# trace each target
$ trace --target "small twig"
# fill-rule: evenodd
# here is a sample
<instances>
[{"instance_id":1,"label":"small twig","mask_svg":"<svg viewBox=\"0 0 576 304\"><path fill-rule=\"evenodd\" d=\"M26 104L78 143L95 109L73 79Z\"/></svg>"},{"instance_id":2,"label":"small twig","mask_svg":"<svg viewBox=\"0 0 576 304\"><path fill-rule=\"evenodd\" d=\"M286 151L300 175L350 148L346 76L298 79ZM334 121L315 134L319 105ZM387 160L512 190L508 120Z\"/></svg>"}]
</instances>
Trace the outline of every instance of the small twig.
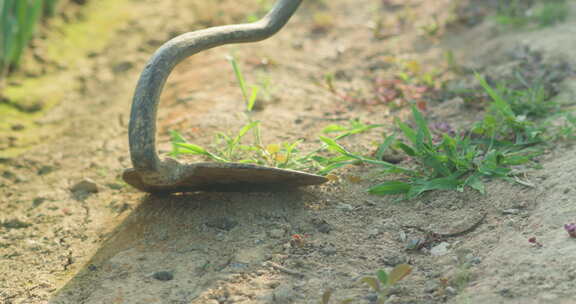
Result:
<instances>
[{"instance_id":1,"label":"small twig","mask_svg":"<svg viewBox=\"0 0 576 304\"><path fill-rule=\"evenodd\" d=\"M437 233L433 231L421 228L422 227L411 225L405 225L402 227L407 228L412 228L427 234L428 235L433 235L441 238L445 238L461 236L469 233L473 231L483 222L487 215L487 213L484 213L482 217L477 221L466 229L452 233L447 233L445 234L441 233Z\"/></svg>"},{"instance_id":2,"label":"small twig","mask_svg":"<svg viewBox=\"0 0 576 304\"><path fill-rule=\"evenodd\" d=\"M285 267L275 263L271 262L267 262L266 264L271 267L285 273L296 276L302 278L305 276L305 275L299 272Z\"/></svg>"},{"instance_id":3,"label":"small twig","mask_svg":"<svg viewBox=\"0 0 576 304\"><path fill-rule=\"evenodd\" d=\"M452 233L445 234L437 233L435 234L441 237L447 238L450 237L456 237L464 235L469 233L475 230L485 219L488 213L484 213L481 218L472 225L467 228L463 230Z\"/></svg>"},{"instance_id":4,"label":"small twig","mask_svg":"<svg viewBox=\"0 0 576 304\"><path fill-rule=\"evenodd\" d=\"M455 237L461 236L469 233L473 231L483 222L487 215L485 212L481 218L466 229L451 233L437 233L433 231L424 229L420 227L416 226L408 225L403 226L403 228L410 228L415 229L421 232L425 233L425 239L421 240L417 240L417 243L413 246L409 247L408 250L415 250L417 251L425 247L429 247L433 244L441 241L446 238Z\"/></svg>"}]
</instances>

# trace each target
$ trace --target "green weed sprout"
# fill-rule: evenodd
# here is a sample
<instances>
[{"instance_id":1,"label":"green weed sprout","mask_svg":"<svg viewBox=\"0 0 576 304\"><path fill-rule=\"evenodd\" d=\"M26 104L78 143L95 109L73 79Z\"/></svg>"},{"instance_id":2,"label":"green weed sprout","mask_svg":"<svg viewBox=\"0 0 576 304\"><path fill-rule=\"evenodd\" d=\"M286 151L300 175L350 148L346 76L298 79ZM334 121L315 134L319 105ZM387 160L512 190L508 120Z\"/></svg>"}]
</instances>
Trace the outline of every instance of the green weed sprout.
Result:
<instances>
[{"instance_id":1,"label":"green weed sprout","mask_svg":"<svg viewBox=\"0 0 576 304\"><path fill-rule=\"evenodd\" d=\"M381 183L370 188L369 193L377 195L387 195L402 194L409 199L415 198L425 192L435 190L450 190L463 191L467 186L485 194L484 178L500 178L525 184L519 180L510 178L513 174L511 167L528 163L536 156L541 154L542 150L533 146L544 141L543 136L545 128L527 119L527 115L517 115L514 109L523 109L520 104L514 106L496 89L489 85L483 77L477 75L477 79L492 100L484 119L474 125L470 131L457 133L445 123L436 124L431 126L416 106L411 107L414 125L410 125L397 119L396 124L402 136L399 140L397 134L386 136L373 157L363 156L351 152L337 142L337 138L320 137L326 146L337 156L318 160L323 166L322 173L327 173L335 169L357 163L371 164L382 168L381 174L395 174L401 178ZM395 148L404 152L414 164L410 167L404 167L381 160L384 154L389 148ZM566 133L571 129L566 127Z\"/></svg>"},{"instance_id":2,"label":"green weed sprout","mask_svg":"<svg viewBox=\"0 0 576 304\"><path fill-rule=\"evenodd\" d=\"M412 271L412 267L407 264L398 264L389 274L384 270L378 270L374 276L368 276L360 278L360 282L367 284L378 296L376 304L384 304L391 287L409 275ZM320 304L329 304L333 293L333 289L328 289L323 293ZM348 304L353 302L353 299L346 299L337 303L341 304Z\"/></svg>"},{"instance_id":3,"label":"green weed sprout","mask_svg":"<svg viewBox=\"0 0 576 304\"><path fill-rule=\"evenodd\" d=\"M310 165L312 155L304 156L298 156L299 152L297 148L300 143L300 141L264 145L261 138L260 121L254 120L252 116L254 107L257 101L258 95L261 89L258 85L249 86L244 78L237 60L233 57L229 55L228 59L231 64L239 87L240 87L243 99L247 123L243 126L235 133L231 135L221 132L217 134L217 148L213 151L209 151L203 147L189 143L178 131L170 131L172 147L170 155L174 157L185 154L203 156L211 160L219 162L229 162L248 163L264 165L281 168L300 169ZM254 135L254 140L252 144L245 144L245 137L250 133Z\"/></svg>"},{"instance_id":4,"label":"green weed sprout","mask_svg":"<svg viewBox=\"0 0 576 304\"><path fill-rule=\"evenodd\" d=\"M533 111L542 111L549 114L548 107L545 103L541 89L529 89L523 92L518 90L512 95L506 96L500 93L503 89L498 90L489 85L485 79L480 75L476 74L479 83L492 99L492 101L483 120L475 124L472 130L473 133L480 135L490 140L490 145L498 144L518 148L524 148L528 146L543 142L542 136L545 130L542 126L536 124L532 121L528 119L528 115L537 116ZM523 99L524 95L532 99L536 96L536 102L531 102L532 100ZM524 113L519 115L518 112Z\"/></svg>"},{"instance_id":5,"label":"green weed sprout","mask_svg":"<svg viewBox=\"0 0 576 304\"><path fill-rule=\"evenodd\" d=\"M399 264L389 273L383 270L378 270L375 277L370 276L366 277L363 277L360 281L367 284L372 290L378 294L377 304L384 304L391 287L403 279L407 276L412 272L412 267L407 264Z\"/></svg>"}]
</instances>

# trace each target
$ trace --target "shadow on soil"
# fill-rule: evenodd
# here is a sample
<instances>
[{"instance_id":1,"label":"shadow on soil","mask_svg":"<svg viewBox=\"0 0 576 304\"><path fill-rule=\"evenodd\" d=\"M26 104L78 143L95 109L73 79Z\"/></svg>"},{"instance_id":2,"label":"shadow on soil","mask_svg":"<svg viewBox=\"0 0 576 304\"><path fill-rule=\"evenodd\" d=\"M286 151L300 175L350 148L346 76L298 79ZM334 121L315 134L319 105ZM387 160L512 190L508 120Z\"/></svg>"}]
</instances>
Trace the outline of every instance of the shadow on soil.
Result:
<instances>
[{"instance_id":1,"label":"shadow on soil","mask_svg":"<svg viewBox=\"0 0 576 304\"><path fill-rule=\"evenodd\" d=\"M216 281L233 274L245 272L261 266L275 247L289 243L289 231L294 230L294 220L304 217L306 201L315 198L313 193L296 190L292 192L270 193L200 193L160 197L146 196L142 202L107 238L94 256L53 298L49 303L141 303L147 300L168 303L172 301L189 301L196 298Z\"/></svg>"}]
</instances>

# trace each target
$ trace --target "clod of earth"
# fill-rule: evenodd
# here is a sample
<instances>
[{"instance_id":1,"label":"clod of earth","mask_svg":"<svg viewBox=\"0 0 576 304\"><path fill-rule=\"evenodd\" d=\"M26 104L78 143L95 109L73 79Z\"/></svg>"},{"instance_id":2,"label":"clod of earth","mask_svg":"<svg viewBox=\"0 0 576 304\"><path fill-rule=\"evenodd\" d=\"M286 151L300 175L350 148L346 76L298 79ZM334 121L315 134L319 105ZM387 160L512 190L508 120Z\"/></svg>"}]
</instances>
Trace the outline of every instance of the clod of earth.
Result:
<instances>
[{"instance_id":1,"label":"clod of earth","mask_svg":"<svg viewBox=\"0 0 576 304\"><path fill-rule=\"evenodd\" d=\"M73 186L71 187L70 191L76 195L79 194L89 194L96 193L100 190L98 186L95 182L88 178L86 178L81 181L77 183Z\"/></svg>"},{"instance_id":2,"label":"clod of earth","mask_svg":"<svg viewBox=\"0 0 576 304\"><path fill-rule=\"evenodd\" d=\"M149 192L164 193L202 191L275 191L302 186L320 184L328 180L324 177L302 172L254 165L231 163L200 163L184 165L172 159L160 160L157 154L155 136L157 107L163 87L170 73L177 64L186 58L201 51L227 44L253 42L265 39L275 34L284 26L302 2L301 0L279 0L267 15L257 22L251 23L216 27L180 35L161 46L152 57L140 77L133 100L129 128L129 138L131 158L134 168L125 171L123 177L126 182L138 189Z\"/></svg>"},{"instance_id":3,"label":"clod of earth","mask_svg":"<svg viewBox=\"0 0 576 304\"><path fill-rule=\"evenodd\" d=\"M153 278L160 281L169 281L173 279L174 277L172 272L168 271L160 271L153 274Z\"/></svg>"}]
</instances>

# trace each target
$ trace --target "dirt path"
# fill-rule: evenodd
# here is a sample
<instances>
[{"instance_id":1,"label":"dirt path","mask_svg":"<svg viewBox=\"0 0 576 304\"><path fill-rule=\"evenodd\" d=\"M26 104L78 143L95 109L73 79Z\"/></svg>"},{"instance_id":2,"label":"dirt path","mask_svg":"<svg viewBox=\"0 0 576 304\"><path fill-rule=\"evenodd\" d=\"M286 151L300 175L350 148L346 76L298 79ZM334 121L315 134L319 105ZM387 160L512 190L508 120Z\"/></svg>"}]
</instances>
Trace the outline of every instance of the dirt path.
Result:
<instances>
[{"instance_id":1,"label":"dirt path","mask_svg":"<svg viewBox=\"0 0 576 304\"><path fill-rule=\"evenodd\" d=\"M474 192L436 192L409 202L393 203L393 198L369 196L364 190L373 183L369 178L355 179L367 175L367 168L353 168L342 172L340 181L291 193L201 193L163 197L147 196L128 187L120 180L121 169L130 167L126 141L129 101L138 75L152 51L170 37L203 26L243 21L251 9L232 9L238 2L222 1L217 4L195 4L188 0L133 1L135 16L104 49L76 79L83 84L43 119L63 122L59 136L15 158L5 159L0 165L0 274L0 303L319 303L323 290L334 289L334 299L354 298L356 303L375 303L375 295L357 279L404 262L412 265L415 271L394 289L387 303L573 303L576 299L573 283L576 273L573 261L576 244L569 238L561 226L575 220L574 193L576 160L573 147L558 145L541 160L545 169L528 172L526 179L537 186L530 188L500 181L489 183L484 196ZM439 30L438 36L426 34L425 26L448 19L453 1L409 1L402 6L391 1L308 1L280 34L262 43L219 48L194 56L179 66L169 80L160 106L160 150L169 151L167 130L179 129L194 143L209 146L216 132L237 129L243 122L241 96L225 54L237 55L250 82L269 83L257 119L262 119L264 142L303 140L303 147L313 147L316 137L326 125L355 118L374 123L386 123L406 115L405 110L391 111L387 105L362 101L361 97L373 98L373 79L390 77L398 72L400 64L417 60L424 71L445 70L444 52L452 49L459 63L496 77L510 74L512 66L524 66L536 70L558 71L559 99L571 105L576 95L574 64L576 20L573 7L568 22L536 31L502 31L491 21ZM406 240L423 236L418 230L403 228L410 225L443 233L457 232L480 219L488 214L475 231L445 240L449 248L441 255L406 251ZM430 120L466 123L481 113L464 109L458 97L428 103ZM381 138L377 132L349 140L348 145L359 151L373 150L372 141ZM86 195L71 192L71 187L88 177L98 185L98 192ZM337 97L325 87L324 76L333 73L336 91L357 97L352 101ZM301 247L293 244L294 234L305 237ZM483 6L462 4L476 15ZM543 247L532 246L527 239L535 236ZM374 29L379 19L386 27L381 33ZM210 21L212 16L223 16L216 21Z\"/></svg>"}]
</instances>

